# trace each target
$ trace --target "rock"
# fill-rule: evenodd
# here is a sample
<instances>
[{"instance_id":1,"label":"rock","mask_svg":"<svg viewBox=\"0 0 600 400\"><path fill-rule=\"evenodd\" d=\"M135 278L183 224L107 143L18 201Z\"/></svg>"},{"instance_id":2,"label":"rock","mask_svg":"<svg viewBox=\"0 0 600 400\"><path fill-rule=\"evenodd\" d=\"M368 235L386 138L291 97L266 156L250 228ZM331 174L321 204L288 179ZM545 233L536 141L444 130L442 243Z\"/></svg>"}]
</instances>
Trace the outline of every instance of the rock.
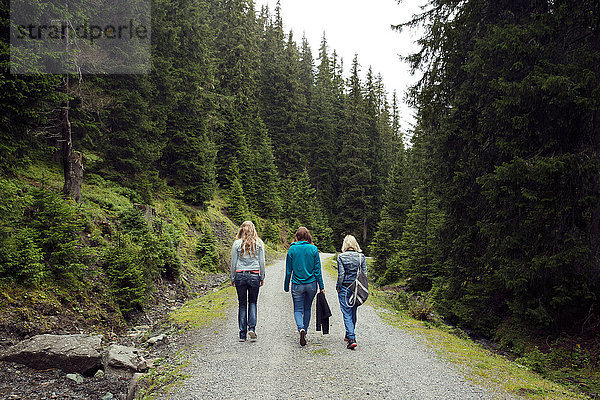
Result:
<instances>
[{"instance_id":1,"label":"rock","mask_svg":"<svg viewBox=\"0 0 600 400\"><path fill-rule=\"evenodd\" d=\"M137 366L137 371L140 372L146 372L150 367L148 361L146 360L142 357Z\"/></svg>"},{"instance_id":2,"label":"rock","mask_svg":"<svg viewBox=\"0 0 600 400\"><path fill-rule=\"evenodd\" d=\"M142 373L135 373L132 378L129 385L128 389L127 400L132 400L136 398L140 391L143 387L145 383L145 381L140 379L146 375Z\"/></svg>"},{"instance_id":3,"label":"rock","mask_svg":"<svg viewBox=\"0 0 600 400\"><path fill-rule=\"evenodd\" d=\"M150 326L146 325L140 325L132 328L129 333L128 336L134 339L138 339L142 337L147 334L150 329Z\"/></svg>"},{"instance_id":4,"label":"rock","mask_svg":"<svg viewBox=\"0 0 600 400\"><path fill-rule=\"evenodd\" d=\"M156 358L150 358L152 359L147 359L145 360L146 368L147 369L153 368L155 365L155 364L158 359Z\"/></svg>"},{"instance_id":5,"label":"rock","mask_svg":"<svg viewBox=\"0 0 600 400\"><path fill-rule=\"evenodd\" d=\"M113 344L105 351L103 359L104 370L106 374L116 376L129 378L133 376L134 373L138 371L138 367L142 361L145 361L137 349L130 347Z\"/></svg>"},{"instance_id":6,"label":"rock","mask_svg":"<svg viewBox=\"0 0 600 400\"><path fill-rule=\"evenodd\" d=\"M71 380L78 384L80 384L84 382L84 377L77 373L66 374L66 378Z\"/></svg>"},{"instance_id":7,"label":"rock","mask_svg":"<svg viewBox=\"0 0 600 400\"><path fill-rule=\"evenodd\" d=\"M112 393L109 392L100 399L102 400L113 400L114 397Z\"/></svg>"},{"instance_id":8,"label":"rock","mask_svg":"<svg viewBox=\"0 0 600 400\"><path fill-rule=\"evenodd\" d=\"M23 364L35 369L45 369L56 368L68 373L75 372L84 373L93 369L100 367L102 358L101 349L102 335L91 336L82 334L68 335L57 335L45 334L32 337L13 346L0 355L0 360Z\"/></svg>"},{"instance_id":9,"label":"rock","mask_svg":"<svg viewBox=\"0 0 600 400\"><path fill-rule=\"evenodd\" d=\"M100 369L94 374L94 378L100 379L104 379L105 377L105 372L101 369Z\"/></svg>"},{"instance_id":10,"label":"rock","mask_svg":"<svg viewBox=\"0 0 600 400\"><path fill-rule=\"evenodd\" d=\"M148 339L147 343L151 345L163 345L168 344L168 338L165 334L161 334Z\"/></svg>"}]
</instances>

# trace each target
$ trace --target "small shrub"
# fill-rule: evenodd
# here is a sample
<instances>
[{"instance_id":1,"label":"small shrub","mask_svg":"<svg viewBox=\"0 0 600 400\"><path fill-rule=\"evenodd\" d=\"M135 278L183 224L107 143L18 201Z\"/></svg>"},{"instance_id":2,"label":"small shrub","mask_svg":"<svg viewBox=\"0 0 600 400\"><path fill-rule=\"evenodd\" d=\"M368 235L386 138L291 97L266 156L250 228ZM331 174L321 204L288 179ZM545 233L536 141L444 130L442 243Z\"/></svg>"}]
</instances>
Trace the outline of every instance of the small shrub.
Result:
<instances>
[{"instance_id":1,"label":"small shrub","mask_svg":"<svg viewBox=\"0 0 600 400\"><path fill-rule=\"evenodd\" d=\"M14 233L16 234L5 239L0 247L0 274L6 278L10 277L18 283L26 285L36 285L44 281L49 274L43 262L43 253L40 247L36 243L37 235L31 228L25 228Z\"/></svg>"},{"instance_id":2,"label":"small shrub","mask_svg":"<svg viewBox=\"0 0 600 400\"><path fill-rule=\"evenodd\" d=\"M82 219L75 206L52 191L40 188L20 189L10 182L2 181L0 185L0 258L2 262L0 269L3 278L23 284L38 284L47 279L53 279L63 285L76 283L85 269L84 263L90 256L81 245L80 235L83 229Z\"/></svg>"},{"instance_id":3,"label":"small shrub","mask_svg":"<svg viewBox=\"0 0 600 400\"><path fill-rule=\"evenodd\" d=\"M409 297L408 310L409 315L416 319L424 321L433 321L432 308L433 310L434 305L433 301L430 299L429 295L414 295Z\"/></svg>"},{"instance_id":4,"label":"small shrub","mask_svg":"<svg viewBox=\"0 0 600 400\"><path fill-rule=\"evenodd\" d=\"M434 307L434 303L429 293L423 295L400 291L397 295L394 303L395 307L405 312L410 316L418 320L425 321L434 321L434 317L432 311Z\"/></svg>"},{"instance_id":5,"label":"small shrub","mask_svg":"<svg viewBox=\"0 0 600 400\"><path fill-rule=\"evenodd\" d=\"M216 241L213 231L208 227L207 227L204 234L199 237L196 247L196 254L199 260L199 266L202 270L214 272L218 271L219 258Z\"/></svg>"},{"instance_id":6,"label":"small shrub","mask_svg":"<svg viewBox=\"0 0 600 400\"><path fill-rule=\"evenodd\" d=\"M546 374L548 371L548 356L544 353L539 350L536 346L534 349L528 352L522 357L514 360L519 364L527 367L533 371L542 374Z\"/></svg>"},{"instance_id":7,"label":"small shrub","mask_svg":"<svg viewBox=\"0 0 600 400\"><path fill-rule=\"evenodd\" d=\"M119 219L122 229L127 232L138 236L145 235L149 233L149 224L144 218L142 213L139 209L135 207L131 207L123 211L119 215Z\"/></svg>"},{"instance_id":8,"label":"small shrub","mask_svg":"<svg viewBox=\"0 0 600 400\"><path fill-rule=\"evenodd\" d=\"M127 235L123 235L119 240L116 246L108 248L103 258L104 269L111 283L111 290L117 301L122 313L126 313L136 310L142 310L147 290L147 282L145 275L144 265L141 261L139 254L141 249L133 245Z\"/></svg>"}]
</instances>

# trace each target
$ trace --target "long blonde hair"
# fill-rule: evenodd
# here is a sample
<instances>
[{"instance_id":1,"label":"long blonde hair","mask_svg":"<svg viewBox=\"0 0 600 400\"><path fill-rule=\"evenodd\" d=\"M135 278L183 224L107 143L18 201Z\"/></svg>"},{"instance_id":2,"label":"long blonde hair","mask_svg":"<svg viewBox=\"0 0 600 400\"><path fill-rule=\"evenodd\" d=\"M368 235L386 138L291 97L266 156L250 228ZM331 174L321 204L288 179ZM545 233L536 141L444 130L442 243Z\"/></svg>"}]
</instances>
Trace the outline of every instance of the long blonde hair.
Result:
<instances>
[{"instance_id":1,"label":"long blonde hair","mask_svg":"<svg viewBox=\"0 0 600 400\"><path fill-rule=\"evenodd\" d=\"M347 250L352 249L358 252L362 252L356 239L353 235L346 235L343 241L342 249L342 252L346 252Z\"/></svg>"},{"instance_id":2,"label":"long blonde hair","mask_svg":"<svg viewBox=\"0 0 600 400\"><path fill-rule=\"evenodd\" d=\"M256 255L257 247L262 244L262 240L258 237L255 226L252 221L244 221L241 225L239 230L236 236L236 239L242 239L242 254L247 254L253 257Z\"/></svg>"}]
</instances>

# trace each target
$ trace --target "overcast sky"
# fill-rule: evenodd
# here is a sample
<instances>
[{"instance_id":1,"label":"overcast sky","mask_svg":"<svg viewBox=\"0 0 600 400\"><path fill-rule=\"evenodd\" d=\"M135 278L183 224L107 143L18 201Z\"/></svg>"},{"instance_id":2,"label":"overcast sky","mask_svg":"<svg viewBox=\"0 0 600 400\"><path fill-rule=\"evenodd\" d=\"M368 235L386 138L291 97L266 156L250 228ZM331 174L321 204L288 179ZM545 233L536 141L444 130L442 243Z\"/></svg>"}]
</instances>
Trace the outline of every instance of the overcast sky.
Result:
<instances>
[{"instance_id":1,"label":"overcast sky","mask_svg":"<svg viewBox=\"0 0 600 400\"><path fill-rule=\"evenodd\" d=\"M323 32L326 34L330 53L335 49L343 59L347 77L355 53L358 53L358 58L361 69L361 79L365 77L367 70L371 65L375 74L381 73L387 91L391 94L396 89L401 105L402 130L408 130L414 122L414 111L404 104L404 96L408 87L419 78L411 75L408 65L400 60L399 55L408 55L417 49L415 42L419 34L411 30L405 30L400 33L391 29L391 25L395 25L409 20L412 15L420 11L419 7L426 0L403 0L401 4L394 0L281 0L281 12L285 31L293 30L295 41L300 45L303 34L307 37L313 52L313 57L317 58ZM257 10L261 9L262 5L268 5L272 15L274 11L277 0L255 0Z\"/></svg>"}]
</instances>

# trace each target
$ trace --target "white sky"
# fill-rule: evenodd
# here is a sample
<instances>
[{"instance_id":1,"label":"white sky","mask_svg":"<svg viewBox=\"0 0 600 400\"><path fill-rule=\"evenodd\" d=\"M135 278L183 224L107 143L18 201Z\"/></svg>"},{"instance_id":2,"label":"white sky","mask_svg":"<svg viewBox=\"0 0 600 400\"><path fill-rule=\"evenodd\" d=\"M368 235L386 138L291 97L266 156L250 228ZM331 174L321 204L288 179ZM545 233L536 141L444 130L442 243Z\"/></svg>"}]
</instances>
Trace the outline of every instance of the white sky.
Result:
<instances>
[{"instance_id":1,"label":"white sky","mask_svg":"<svg viewBox=\"0 0 600 400\"><path fill-rule=\"evenodd\" d=\"M385 87L390 95L396 89L400 103L401 127L403 131L409 130L414 122L414 111L403 102L407 88L419 79L416 75L412 77L408 64L400 60L399 55L407 56L417 49L415 42L419 36L418 32L406 29L399 33L389 27L409 20L412 15L420 12L420 7L426 0L403 0L400 5L396 0L281 0L281 13L286 33L293 29L295 41L300 45L303 33L311 45L313 58L317 58L323 32L325 32L330 54L335 50L343 58L345 71L347 76L355 53L358 53L358 60L361 67L361 79L365 77L370 65L375 75L381 73ZM267 4L272 15L274 12L277 0L256 0L256 10Z\"/></svg>"}]
</instances>

